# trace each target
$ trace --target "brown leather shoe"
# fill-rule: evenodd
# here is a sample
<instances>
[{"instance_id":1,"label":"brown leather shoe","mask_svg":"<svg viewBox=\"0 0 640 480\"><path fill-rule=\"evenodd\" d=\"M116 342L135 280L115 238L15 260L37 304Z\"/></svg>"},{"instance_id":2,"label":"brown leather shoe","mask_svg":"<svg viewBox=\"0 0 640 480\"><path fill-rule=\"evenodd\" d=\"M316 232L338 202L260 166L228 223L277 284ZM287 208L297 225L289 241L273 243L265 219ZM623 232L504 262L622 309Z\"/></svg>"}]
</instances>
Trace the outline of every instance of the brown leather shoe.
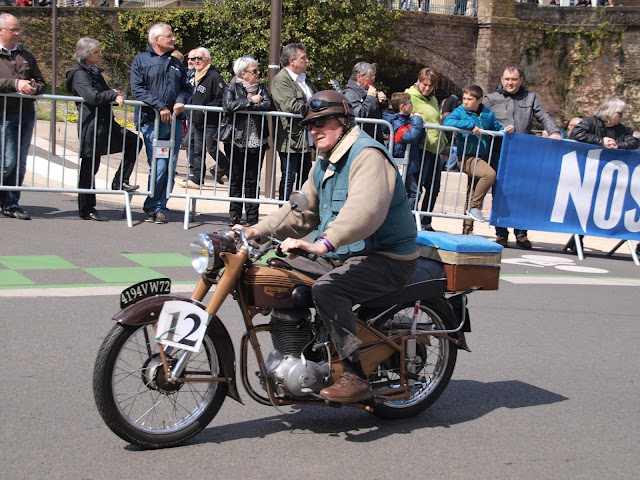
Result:
<instances>
[{"instance_id":1,"label":"brown leather shoe","mask_svg":"<svg viewBox=\"0 0 640 480\"><path fill-rule=\"evenodd\" d=\"M343 403L353 403L362 401L371 398L371 392L369 382L350 372L344 372L336 383L331 386L320 391L320 397L329 401Z\"/></svg>"}]
</instances>

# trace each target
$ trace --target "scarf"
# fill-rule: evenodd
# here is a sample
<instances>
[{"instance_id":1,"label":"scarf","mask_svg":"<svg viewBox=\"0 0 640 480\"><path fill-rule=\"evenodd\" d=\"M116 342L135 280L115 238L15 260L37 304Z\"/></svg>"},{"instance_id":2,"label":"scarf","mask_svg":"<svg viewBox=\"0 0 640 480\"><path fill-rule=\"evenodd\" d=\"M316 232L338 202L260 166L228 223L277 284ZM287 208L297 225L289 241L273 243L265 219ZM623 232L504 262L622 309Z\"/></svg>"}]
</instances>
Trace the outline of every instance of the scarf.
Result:
<instances>
[{"instance_id":1,"label":"scarf","mask_svg":"<svg viewBox=\"0 0 640 480\"><path fill-rule=\"evenodd\" d=\"M239 79L239 81L246 91L248 95L248 96L252 96L256 94L258 90L259 83L251 84L243 79Z\"/></svg>"},{"instance_id":2,"label":"scarf","mask_svg":"<svg viewBox=\"0 0 640 480\"><path fill-rule=\"evenodd\" d=\"M210 68L212 66L209 64L200 71L198 72L196 69L195 78L195 86L198 86L200 82L206 74Z\"/></svg>"}]
</instances>

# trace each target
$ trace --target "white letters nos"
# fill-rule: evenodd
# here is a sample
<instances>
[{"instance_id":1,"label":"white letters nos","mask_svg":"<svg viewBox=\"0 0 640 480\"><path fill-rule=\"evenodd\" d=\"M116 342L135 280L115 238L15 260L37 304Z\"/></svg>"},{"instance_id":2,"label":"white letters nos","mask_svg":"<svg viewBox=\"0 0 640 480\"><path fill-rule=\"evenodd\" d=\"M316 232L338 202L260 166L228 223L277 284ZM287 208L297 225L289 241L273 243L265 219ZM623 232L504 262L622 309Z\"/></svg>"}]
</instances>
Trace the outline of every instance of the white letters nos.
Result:
<instances>
[{"instance_id":1,"label":"white letters nos","mask_svg":"<svg viewBox=\"0 0 640 480\"><path fill-rule=\"evenodd\" d=\"M635 167L630 178L629 167L625 162L618 160L613 160L606 163L599 173L601 149L588 151L584 171L584 177L581 176L576 151L563 155L559 179L550 221L563 224L567 208L571 199L583 230L586 232L587 222L591 213L595 225L601 229L606 230L616 227L622 219L625 230L631 232L640 232L640 208L632 208L623 212L627 189L636 205L640 206L640 165ZM595 191L595 202L592 201Z\"/></svg>"}]
</instances>

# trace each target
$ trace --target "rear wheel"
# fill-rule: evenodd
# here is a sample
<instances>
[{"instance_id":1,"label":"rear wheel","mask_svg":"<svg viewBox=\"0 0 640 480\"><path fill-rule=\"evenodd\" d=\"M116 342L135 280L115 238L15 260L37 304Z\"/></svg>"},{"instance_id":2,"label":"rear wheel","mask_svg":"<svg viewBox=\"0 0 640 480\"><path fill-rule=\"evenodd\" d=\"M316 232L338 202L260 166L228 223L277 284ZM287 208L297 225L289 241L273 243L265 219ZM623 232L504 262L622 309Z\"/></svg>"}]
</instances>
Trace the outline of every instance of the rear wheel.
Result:
<instances>
[{"instance_id":1,"label":"rear wheel","mask_svg":"<svg viewBox=\"0 0 640 480\"><path fill-rule=\"evenodd\" d=\"M156 343L153 325L134 327L116 324L102 344L95 364L93 380L94 396L99 412L109 428L124 440L144 448L163 448L177 445L194 436L205 428L217 413L225 398L228 384L213 382L171 382L166 378L159 350L162 346ZM220 377L220 360L212 339L207 331L200 351L192 354L186 366L182 378ZM170 347L165 352L167 361L172 367L184 351Z\"/></svg>"},{"instance_id":2,"label":"rear wheel","mask_svg":"<svg viewBox=\"0 0 640 480\"><path fill-rule=\"evenodd\" d=\"M416 362L414 382L410 389L408 398L392 400L374 406L373 413L378 416L386 418L405 418L414 416L423 411L436 401L448 385L455 366L457 355L457 347L450 341L442 337L428 336L430 344L418 341L416 347ZM382 364L370 376L373 392L400 387L400 355L396 353ZM444 330L453 328L443 307L425 303L420 308L418 316L418 332L428 330ZM398 308L380 330L387 335L394 335L409 329L413 318L414 305L406 305Z\"/></svg>"}]
</instances>

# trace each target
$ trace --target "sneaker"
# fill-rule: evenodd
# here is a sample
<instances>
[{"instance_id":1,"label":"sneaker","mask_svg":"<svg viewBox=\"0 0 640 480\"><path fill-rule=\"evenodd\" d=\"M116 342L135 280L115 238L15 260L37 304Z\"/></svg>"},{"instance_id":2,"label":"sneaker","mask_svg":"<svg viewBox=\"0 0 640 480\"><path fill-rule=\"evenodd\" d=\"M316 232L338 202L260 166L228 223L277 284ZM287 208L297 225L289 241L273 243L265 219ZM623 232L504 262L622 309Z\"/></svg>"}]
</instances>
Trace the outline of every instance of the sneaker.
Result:
<instances>
[{"instance_id":1,"label":"sneaker","mask_svg":"<svg viewBox=\"0 0 640 480\"><path fill-rule=\"evenodd\" d=\"M211 175L215 178L217 183L220 184L224 184L223 176L228 176L228 173L224 170L220 169L217 174L216 176L216 173L215 166L209 168L209 171Z\"/></svg>"},{"instance_id":2,"label":"sneaker","mask_svg":"<svg viewBox=\"0 0 640 480\"><path fill-rule=\"evenodd\" d=\"M472 207L467 211L467 215L471 216L474 220L481 222L486 222L486 220L482 213L478 208L474 207Z\"/></svg>"},{"instance_id":3,"label":"sneaker","mask_svg":"<svg viewBox=\"0 0 640 480\"><path fill-rule=\"evenodd\" d=\"M168 223L167 215L163 212L162 211L158 211L155 215L155 223L158 224L164 224Z\"/></svg>"},{"instance_id":4,"label":"sneaker","mask_svg":"<svg viewBox=\"0 0 640 480\"><path fill-rule=\"evenodd\" d=\"M149 222L151 223L155 222L156 218L156 212L154 211L145 211L145 215L144 220L145 222Z\"/></svg>"},{"instance_id":5,"label":"sneaker","mask_svg":"<svg viewBox=\"0 0 640 480\"><path fill-rule=\"evenodd\" d=\"M343 403L353 403L363 401L371 398L371 392L369 382L350 372L344 372L336 383L329 387L321 390L319 394L321 398L329 401Z\"/></svg>"},{"instance_id":6,"label":"sneaker","mask_svg":"<svg viewBox=\"0 0 640 480\"><path fill-rule=\"evenodd\" d=\"M521 236L516 238L516 244L519 248L523 249L528 250L532 248L532 244L531 243L526 236Z\"/></svg>"},{"instance_id":7,"label":"sneaker","mask_svg":"<svg viewBox=\"0 0 640 480\"><path fill-rule=\"evenodd\" d=\"M495 242L506 248L507 246L508 248L508 237L504 236L497 236Z\"/></svg>"},{"instance_id":8,"label":"sneaker","mask_svg":"<svg viewBox=\"0 0 640 480\"><path fill-rule=\"evenodd\" d=\"M2 212L4 216L16 218L22 220L31 220L30 216L26 211L19 207L10 207L12 208L4 209L3 212Z\"/></svg>"},{"instance_id":9,"label":"sneaker","mask_svg":"<svg viewBox=\"0 0 640 480\"><path fill-rule=\"evenodd\" d=\"M186 179L188 180L180 180L179 183L181 186L186 187L192 189L200 189L201 185L197 183L190 179Z\"/></svg>"}]
</instances>

